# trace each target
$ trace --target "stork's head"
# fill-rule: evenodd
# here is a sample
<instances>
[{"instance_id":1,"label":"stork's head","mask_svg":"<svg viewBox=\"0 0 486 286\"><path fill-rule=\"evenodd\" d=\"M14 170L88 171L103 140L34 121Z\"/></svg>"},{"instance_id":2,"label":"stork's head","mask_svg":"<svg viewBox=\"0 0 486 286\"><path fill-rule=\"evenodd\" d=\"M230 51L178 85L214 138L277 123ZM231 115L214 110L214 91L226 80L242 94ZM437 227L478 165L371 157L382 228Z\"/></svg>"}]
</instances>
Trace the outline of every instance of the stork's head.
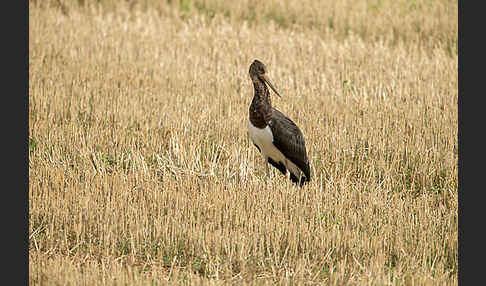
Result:
<instances>
[{"instance_id":1,"label":"stork's head","mask_svg":"<svg viewBox=\"0 0 486 286\"><path fill-rule=\"evenodd\" d=\"M260 61L255 59L251 65L250 66L249 72L250 76L253 81L258 80L259 80L265 83L280 97L282 97L280 95L268 78L266 74L267 72L266 66Z\"/></svg>"}]
</instances>

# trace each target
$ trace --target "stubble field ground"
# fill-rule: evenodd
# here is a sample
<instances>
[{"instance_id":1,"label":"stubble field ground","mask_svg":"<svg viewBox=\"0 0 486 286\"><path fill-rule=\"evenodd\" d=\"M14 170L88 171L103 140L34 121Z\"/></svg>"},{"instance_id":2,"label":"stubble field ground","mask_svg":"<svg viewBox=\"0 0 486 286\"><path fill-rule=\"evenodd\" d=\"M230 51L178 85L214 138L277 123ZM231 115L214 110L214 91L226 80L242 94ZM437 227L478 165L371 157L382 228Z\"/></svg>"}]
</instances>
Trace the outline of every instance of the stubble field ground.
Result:
<instances>
[{"instance_id":1,"label":"stubble field ground","mask_svg":"<svg viewBox=\"0 0 486 286\"><path fill-rule=\"evenodd\" d=\"M457 285L458 256L457 235L458 184L457 175L457 1L434 0L420 1L250 1L100 1L96 3L60 1L29 1L29 279L31 285L111 285L220 284L433 285ZM270 78L284 98L272 97L272 104L295 121L304 134L311 165L312 181L300 190L273 169L271 180L266 181L263 160L247 136L248 107L254 94L247 70L254 58L266 63Z\"/></svg>"}]
</instances>

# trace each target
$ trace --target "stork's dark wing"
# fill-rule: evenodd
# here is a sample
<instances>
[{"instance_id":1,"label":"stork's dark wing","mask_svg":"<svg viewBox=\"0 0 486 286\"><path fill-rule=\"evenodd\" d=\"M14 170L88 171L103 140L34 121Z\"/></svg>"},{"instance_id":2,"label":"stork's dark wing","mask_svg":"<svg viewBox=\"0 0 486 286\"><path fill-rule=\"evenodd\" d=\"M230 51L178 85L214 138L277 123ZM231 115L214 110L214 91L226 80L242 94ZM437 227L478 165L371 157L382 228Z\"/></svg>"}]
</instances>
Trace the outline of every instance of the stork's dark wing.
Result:
<instances>
[{"instance_id":1,"label":"stork's dark wing","mask_svg":"<svg viewBox=\"0 0 486 286\"><path fill-rule=\"evenodd\" d=\"M293 121L276 109L272 108L273 109L271 122L269 123L273 136L273 143L282 153L286 157L298 167L300 168L306 177L307 182L310 180L310 169L303 134Z\"/></svg>"}]
</instances>

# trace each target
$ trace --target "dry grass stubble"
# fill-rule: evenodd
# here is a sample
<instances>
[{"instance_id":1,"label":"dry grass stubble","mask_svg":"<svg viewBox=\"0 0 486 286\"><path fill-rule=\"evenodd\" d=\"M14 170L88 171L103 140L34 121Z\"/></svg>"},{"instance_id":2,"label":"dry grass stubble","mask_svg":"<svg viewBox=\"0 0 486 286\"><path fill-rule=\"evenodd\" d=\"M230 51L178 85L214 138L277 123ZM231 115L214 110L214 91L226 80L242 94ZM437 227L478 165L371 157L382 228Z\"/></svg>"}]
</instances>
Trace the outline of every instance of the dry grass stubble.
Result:
<instances>
[{"instance_id":1,"label":"dry grass stubble","mask_svg":"<svg viewBox=\"0 0 486 286\"><path fill-rule=\"evenodd\" d=\"M425 284L457 285L457 56L450 57L448 49L402 43L391 45L383 41L365 41L355 34L342 39L322 38L318 31L283 29L272 23L251 25L217 15L213 18L195 15L186 18L124 8L112 15L72 8L67 17L58 9L36 8L31 4L29 24L29 268L31 284L82 284L87 285L162 284L168 281L217 283L221 280L257 284L268 282L326 283L330 285ZM274 171L272 180L265 183L263 161L246 134L248 107L253 93L247 68L255 57L268 66L269 75L284 98L273 98L274 105L293 119L303 130L312 166L312 181L302 191Z\"/></svg>"}]
</instances>

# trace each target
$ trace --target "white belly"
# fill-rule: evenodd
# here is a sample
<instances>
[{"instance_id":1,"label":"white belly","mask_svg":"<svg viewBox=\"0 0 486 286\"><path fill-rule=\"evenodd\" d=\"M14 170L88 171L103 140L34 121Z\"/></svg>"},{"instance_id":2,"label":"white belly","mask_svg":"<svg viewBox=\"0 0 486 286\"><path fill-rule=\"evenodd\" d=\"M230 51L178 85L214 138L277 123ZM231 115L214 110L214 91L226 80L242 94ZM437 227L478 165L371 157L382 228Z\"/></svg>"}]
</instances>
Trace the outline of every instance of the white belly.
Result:
<instances>
[{"instance_id":1,"label":"white belly","mask_svg":"<svg viewBox=\"0 0 486 286\"><path fill-rule=\"evenodd\" d=\"M248 124L248 131L250 138L254 144L258 146L266 161L269 156L273 161L283 163L286 167L291 172L299 178L301 172L299 168L293 163L285 158L285 156L277 149L273 143L273 135L269 126L262 129L255 127L249 119Z\"/></svg>"}]
</instances>

